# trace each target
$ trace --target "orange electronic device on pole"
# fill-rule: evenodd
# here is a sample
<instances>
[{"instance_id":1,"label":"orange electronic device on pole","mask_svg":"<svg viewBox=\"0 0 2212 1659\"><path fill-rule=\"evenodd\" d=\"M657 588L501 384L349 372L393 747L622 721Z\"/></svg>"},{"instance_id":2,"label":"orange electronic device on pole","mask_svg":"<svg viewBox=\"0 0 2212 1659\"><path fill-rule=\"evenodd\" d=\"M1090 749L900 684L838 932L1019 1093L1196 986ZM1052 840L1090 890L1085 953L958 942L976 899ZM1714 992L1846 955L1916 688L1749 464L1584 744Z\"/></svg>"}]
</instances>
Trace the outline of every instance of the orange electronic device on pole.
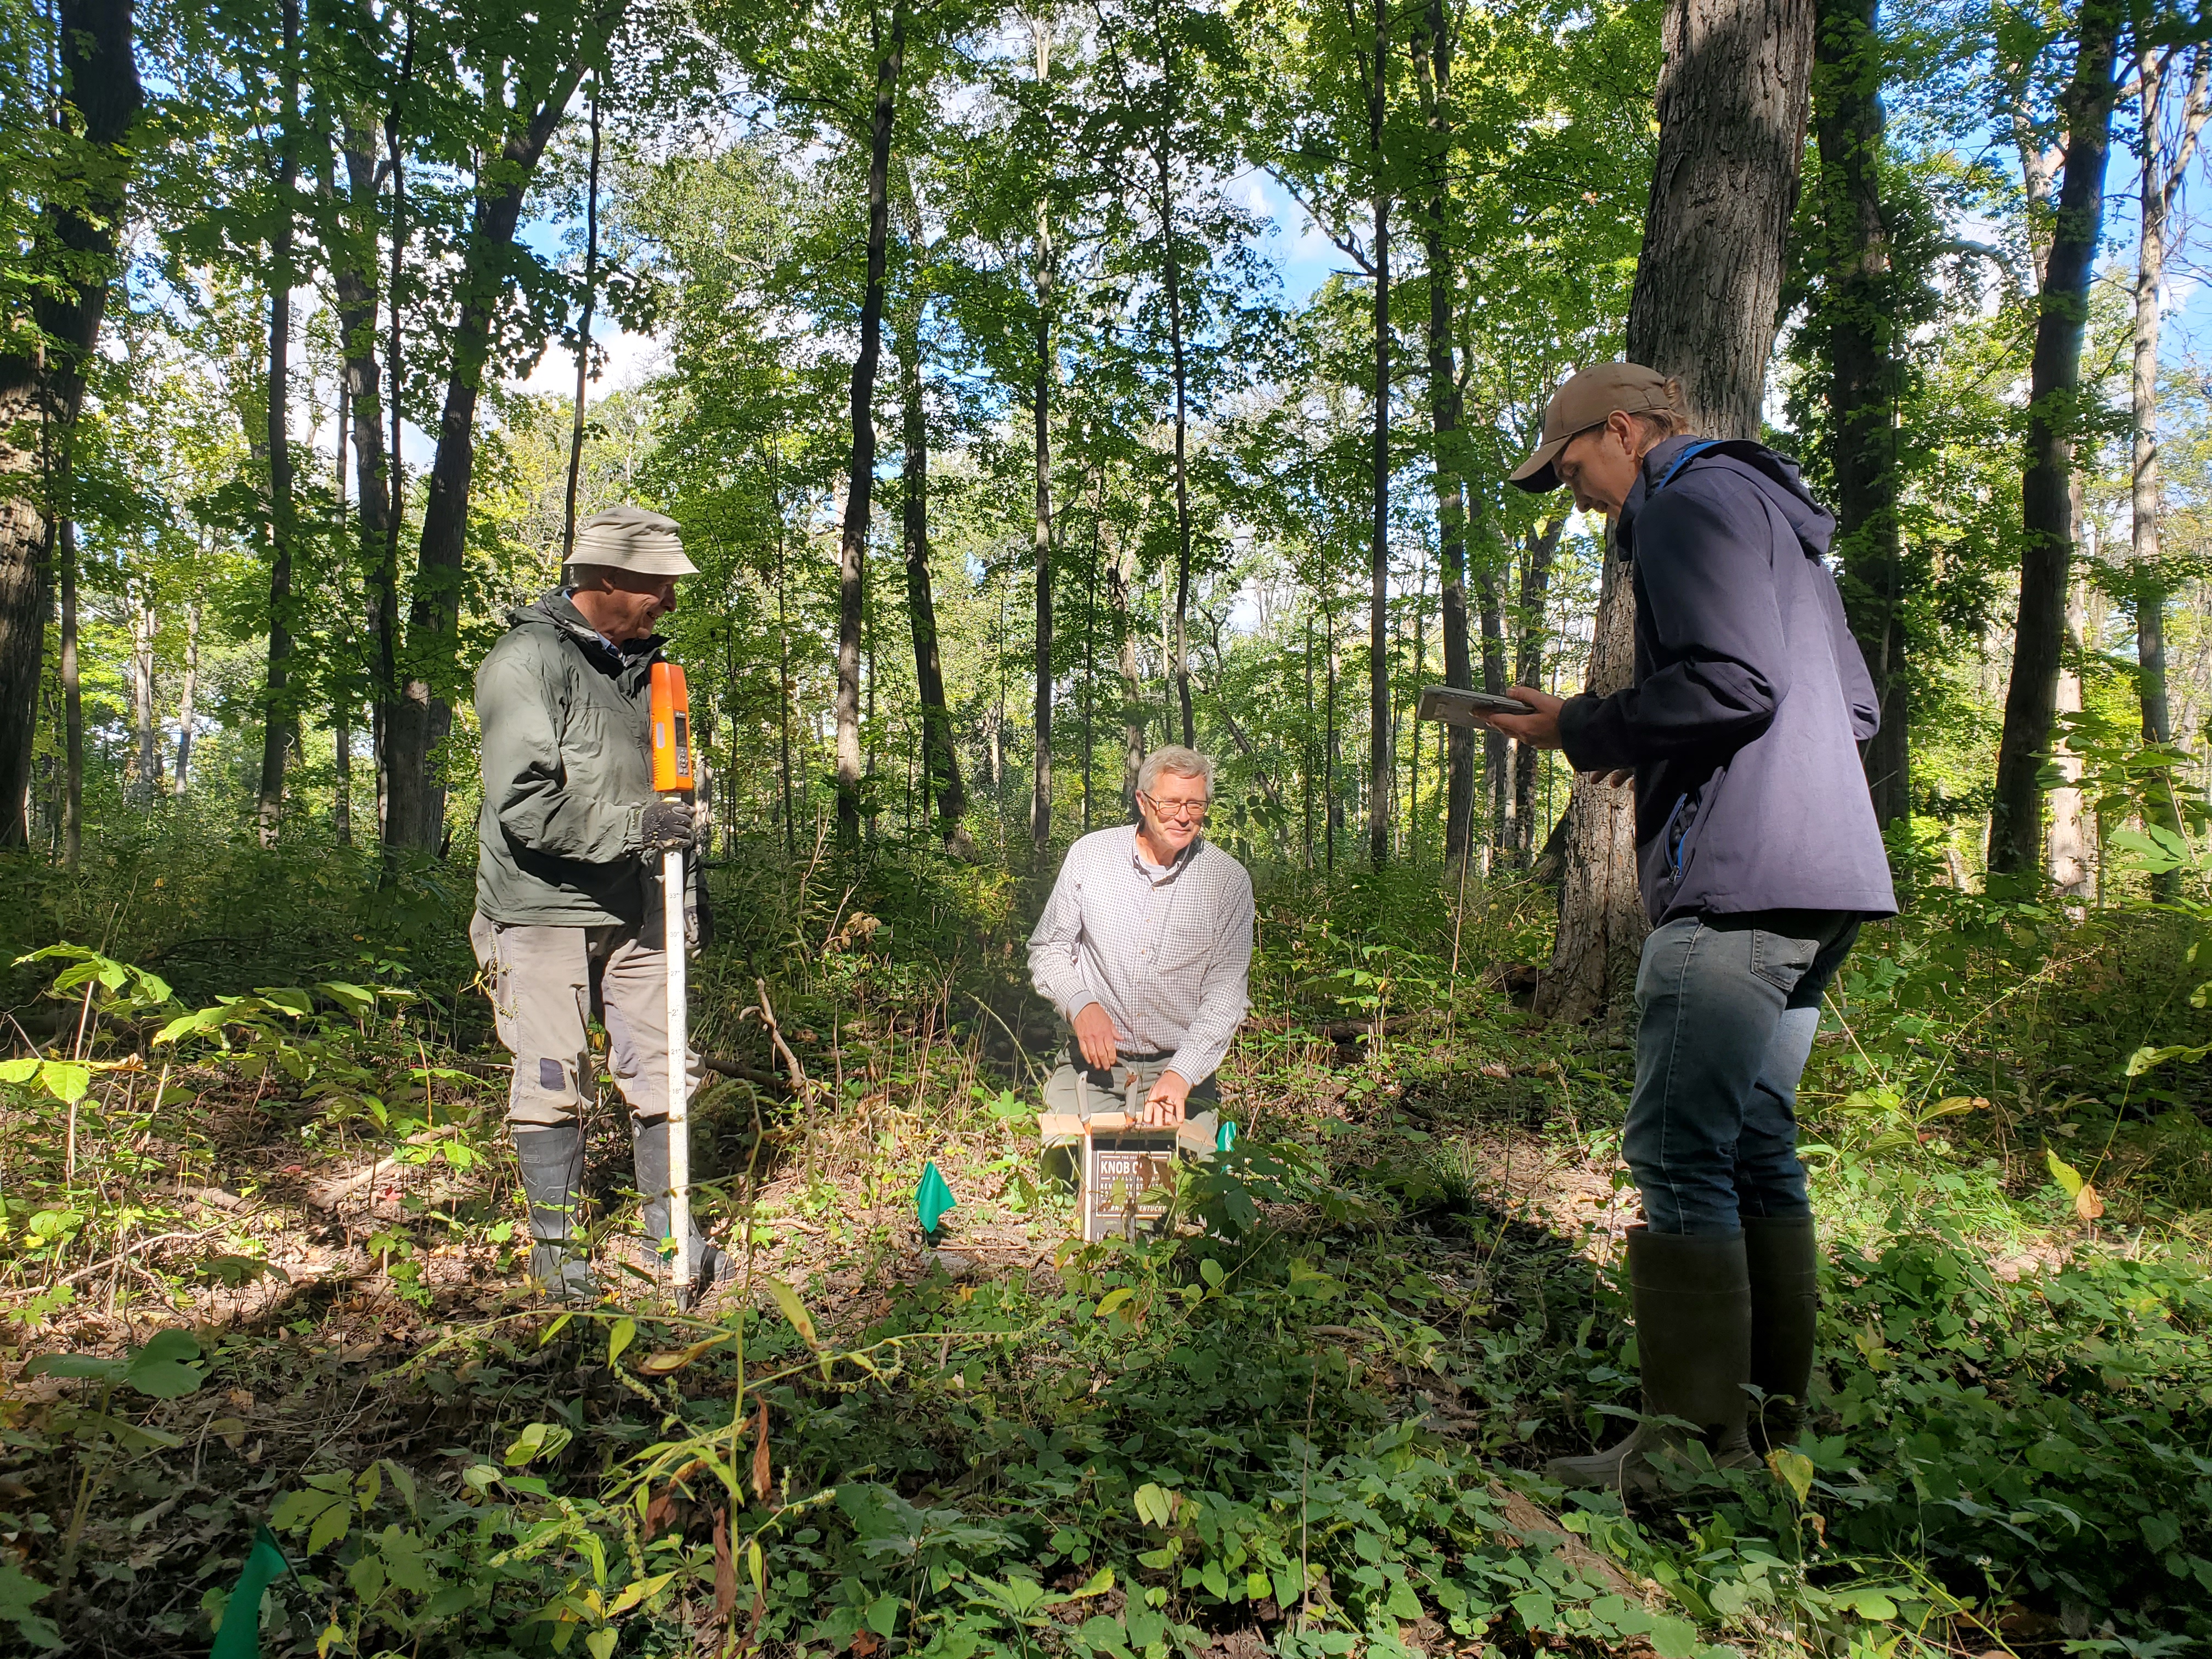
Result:
<instances>
[{"instance_id":1,"label":"orange electronic device on pole","mask_svg":"<svg viewBox=\"0 0 2212 1659\"><path fill-rule=\"evenodd\" d=\"M664 915L664 957L666 966L668 1181L668 1216L674 1251L672 1265L674 1297L680 1304L690 1296L693 1271L689 1189L688 1099L689 1061L684 916L685 877L684 852L672 849L662 855L661 890ZM692 794L695 786L684 672L680 666L659 661L651 667L649 689L650 740L653 789L659 794Z\"/></svg>"},{"instance_id":2,"label":"orange electronic device on pole","mask_svg":"<svg viewBox=\"0 0 2212 1659\"><path fill-rule=\"evenodd\" d=\"M651 746L653 789L657 793L692 793L694 787L686 683L682 667L661 661L652 665L650 684Z\"/></svg>"}]
</instances>

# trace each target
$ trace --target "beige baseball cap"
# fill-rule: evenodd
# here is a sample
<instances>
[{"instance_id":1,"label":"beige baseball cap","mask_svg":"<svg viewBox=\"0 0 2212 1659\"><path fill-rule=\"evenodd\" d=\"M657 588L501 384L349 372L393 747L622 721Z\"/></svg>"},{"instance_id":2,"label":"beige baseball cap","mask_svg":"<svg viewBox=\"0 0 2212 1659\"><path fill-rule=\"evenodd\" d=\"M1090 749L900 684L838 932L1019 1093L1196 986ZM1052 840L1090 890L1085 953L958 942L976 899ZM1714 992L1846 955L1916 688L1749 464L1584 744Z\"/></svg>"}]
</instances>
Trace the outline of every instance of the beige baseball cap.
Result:
<instances>
[{"instance_id":1,"label":"beige baseball cap","mask_svg":"<svg viewBox=\"0 0 2212 1659\"><path fill-rule=\"evenodd\" d=\"M669 517L626 504L596 514L578 525L568 564L613 568L647 575L690 575L698 572L684 551L677 522Z\"/></svg>"},{"instance_id":2,"label":"beige baseball cap","mask_svg":"<svg viewBox=\"0 0 2212 1659\"><path fill-rule=\"evenodd\" d=\"M1560 487L1553 463L1568 441L1578 433L1603 423L1613 412L1671 411L1678 415L1684 413L1677 384L1645 366L1625 362L1595 365L1578 371L1559 387L1545 408L1541 443L1510 477L1512 483L1530 492L1547 492Z\"/></svg>"}]
</instances>

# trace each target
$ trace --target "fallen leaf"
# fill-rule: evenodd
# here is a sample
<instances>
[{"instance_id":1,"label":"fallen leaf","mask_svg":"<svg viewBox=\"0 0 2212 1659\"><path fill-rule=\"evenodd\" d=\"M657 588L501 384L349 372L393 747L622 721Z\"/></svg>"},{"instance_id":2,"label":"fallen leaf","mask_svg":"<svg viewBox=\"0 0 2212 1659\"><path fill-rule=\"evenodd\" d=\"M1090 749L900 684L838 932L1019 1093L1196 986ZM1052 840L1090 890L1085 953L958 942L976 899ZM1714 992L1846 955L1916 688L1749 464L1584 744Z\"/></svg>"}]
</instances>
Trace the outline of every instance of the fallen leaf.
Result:
<instances>
[{"instance_id":1,"label":"fallen leaf","mask_svg":"<svg viewBox=\"0 0 2212 1659\"><path fill-rule=\"evenodd\" d=\"M648 1541L653 1539L659 1529L672 1521L676 1506L675 1487L672 1482L653 1498L647 1508L644 1519L644 1537Z\"/></svg>"},{"instance_id":2,"label":"fallen leaf","mask_svg":"<svg viewBox=\"0 0 2212 1659\"><path fill-rule=\"evenodd\" d=\"M733 1614L737 1602L737 1583L734 1561L730 1545L726 1511L718 1508L714 1513L713 1536L714 1564L714 1595L718 1615L726 1622Z\"/></svg>"},{"instance_id":3,"label":"fallen leaf","mask_svg":"<svg viewBox=\"0 0 2212 1659\"><path fill-rule=\"evenodd\" d=\"M864 1629L856 1632L851 1640L848 1650L860 1659L869 1659L881 1650L883 1644L881 1639L873 1632Z\"/></svg>"},{"instance_id":4,"label":"fallen leaf","mask_svg":"<svg viewBox=\"0 0 2212 1659\"><path fill-rule=\"evenodd\" d=\"M752 1462L752 1480L756 1496L763 1502L768 1502L772 1481L771 1457L769 1431L768 1407L764 1397L758 1400L758 1412Z\"/></svg>"},{"instance_id":5,"label":"fallen leaf","mask_svg":"<svg viewBox=\"0 0 2212 1659\"><path fill-rule=\"evenodd\" d=\"M1503 1063L1491 1062L1481 1065L1479 1069L1483 1076L1499 1080L1510 1079L1511 1074L1510 1068Z\"/></svg>"},{"instance_id":6,"label":"fallen leaf","mask_svg":"<svg viewBox=\"0 0 2212 1659\"><path fill-rule=\"evenodd\" d=\"M2074 1197L2074 1207L2078 1217L2085 1222L2094 1222L2105 1213L2105 1205L2094 1185L2085 1181Z\"/></svg>"}]
</instances>

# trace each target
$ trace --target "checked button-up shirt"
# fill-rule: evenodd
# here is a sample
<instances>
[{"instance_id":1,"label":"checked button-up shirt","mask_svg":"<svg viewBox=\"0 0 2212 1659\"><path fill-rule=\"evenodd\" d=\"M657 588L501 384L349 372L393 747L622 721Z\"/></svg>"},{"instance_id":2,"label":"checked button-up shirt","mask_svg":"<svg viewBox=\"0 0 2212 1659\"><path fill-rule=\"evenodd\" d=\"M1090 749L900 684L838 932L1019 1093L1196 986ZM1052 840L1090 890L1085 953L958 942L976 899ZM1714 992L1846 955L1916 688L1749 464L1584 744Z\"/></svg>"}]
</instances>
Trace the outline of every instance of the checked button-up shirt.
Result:
<instances>
[{"instance_id":1,"label":"checked button-up shirt","mask_svg":"<svg viewBox=\"0 0 2212 1659\"><path fill-rule=\"evenodd\" d=\"M1171 866L1159 866L1143 860L1134 826L1122 825L1085 836L1069 848L1042 915L1028 943L1034 987L1068 1020L1095 1000L1110 1018L1124 1053L1171 1055L1170 1069L1194 1085L1217 1070L1249 1006L1248 983L1254 936L1255 902L1249 874L1234 857L1200 837Z\"/></svg>"}]
</instances>

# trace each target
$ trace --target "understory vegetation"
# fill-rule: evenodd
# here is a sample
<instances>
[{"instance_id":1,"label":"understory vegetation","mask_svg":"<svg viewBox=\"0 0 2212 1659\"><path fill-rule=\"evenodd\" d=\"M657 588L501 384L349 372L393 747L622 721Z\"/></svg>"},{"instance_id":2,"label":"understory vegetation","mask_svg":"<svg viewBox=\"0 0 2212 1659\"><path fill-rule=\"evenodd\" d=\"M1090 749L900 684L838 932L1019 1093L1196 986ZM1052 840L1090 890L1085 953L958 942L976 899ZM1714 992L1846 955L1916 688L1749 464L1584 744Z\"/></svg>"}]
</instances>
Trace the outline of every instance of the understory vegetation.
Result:
<instances>
[{"instance_id":1,"label":"understory vegetation","mask_svg":"<svg viewBox=\"0 0 2212 1659\"><path fill-rule=\"evenodd\" d=\"M737 839L713 872L722 934L695 969L695 1028L723 1072L699 1105L702 1205L744 1269L728 1294L685 1311L636 1269L616 1097L592 1128L601 1305L562 1314L523 1292L521 1209L501 1121L506 1079L444 871L371 866L336 846L234 847L174 821L88 842L82 866L4 866L19 1059L5 1067L0 1268L10 1383L0 1425L0 1648L200 1654L264 1523L291 1565L265 1601L264 1653L1176 1656L1611 1651L2178 1655L2212 1637L2212 1283L2203 1258L2212 1188L2193 907L2087 915L1931 886L1906 919L1872 927L1832 997L1801 1105L1829 1255L1814 1431L1758 1472L1713 1474L1631 1507L1545 1484L1542 1460L1612 1437L1636 1407L1634 1347L1613 1267L1635 1200L1616 1169L1632 1060L1622 1029L1538 1027L1516 992L1549 947L1551 894L1518 880L1451 891L1431 868L1277 878L1261 887L1254 1012L1222 1079L1235 1149L1186 1180L1175 1231L1138 1245L1074 1243L1070 1200L1038 1180L1034 1084L1054 1031L1025 986L1022 879L888 843L860 862ZM933 1159L958 1200L935 1238L919 1234L910 1195Z\"/></svg>"}]
</instances>

